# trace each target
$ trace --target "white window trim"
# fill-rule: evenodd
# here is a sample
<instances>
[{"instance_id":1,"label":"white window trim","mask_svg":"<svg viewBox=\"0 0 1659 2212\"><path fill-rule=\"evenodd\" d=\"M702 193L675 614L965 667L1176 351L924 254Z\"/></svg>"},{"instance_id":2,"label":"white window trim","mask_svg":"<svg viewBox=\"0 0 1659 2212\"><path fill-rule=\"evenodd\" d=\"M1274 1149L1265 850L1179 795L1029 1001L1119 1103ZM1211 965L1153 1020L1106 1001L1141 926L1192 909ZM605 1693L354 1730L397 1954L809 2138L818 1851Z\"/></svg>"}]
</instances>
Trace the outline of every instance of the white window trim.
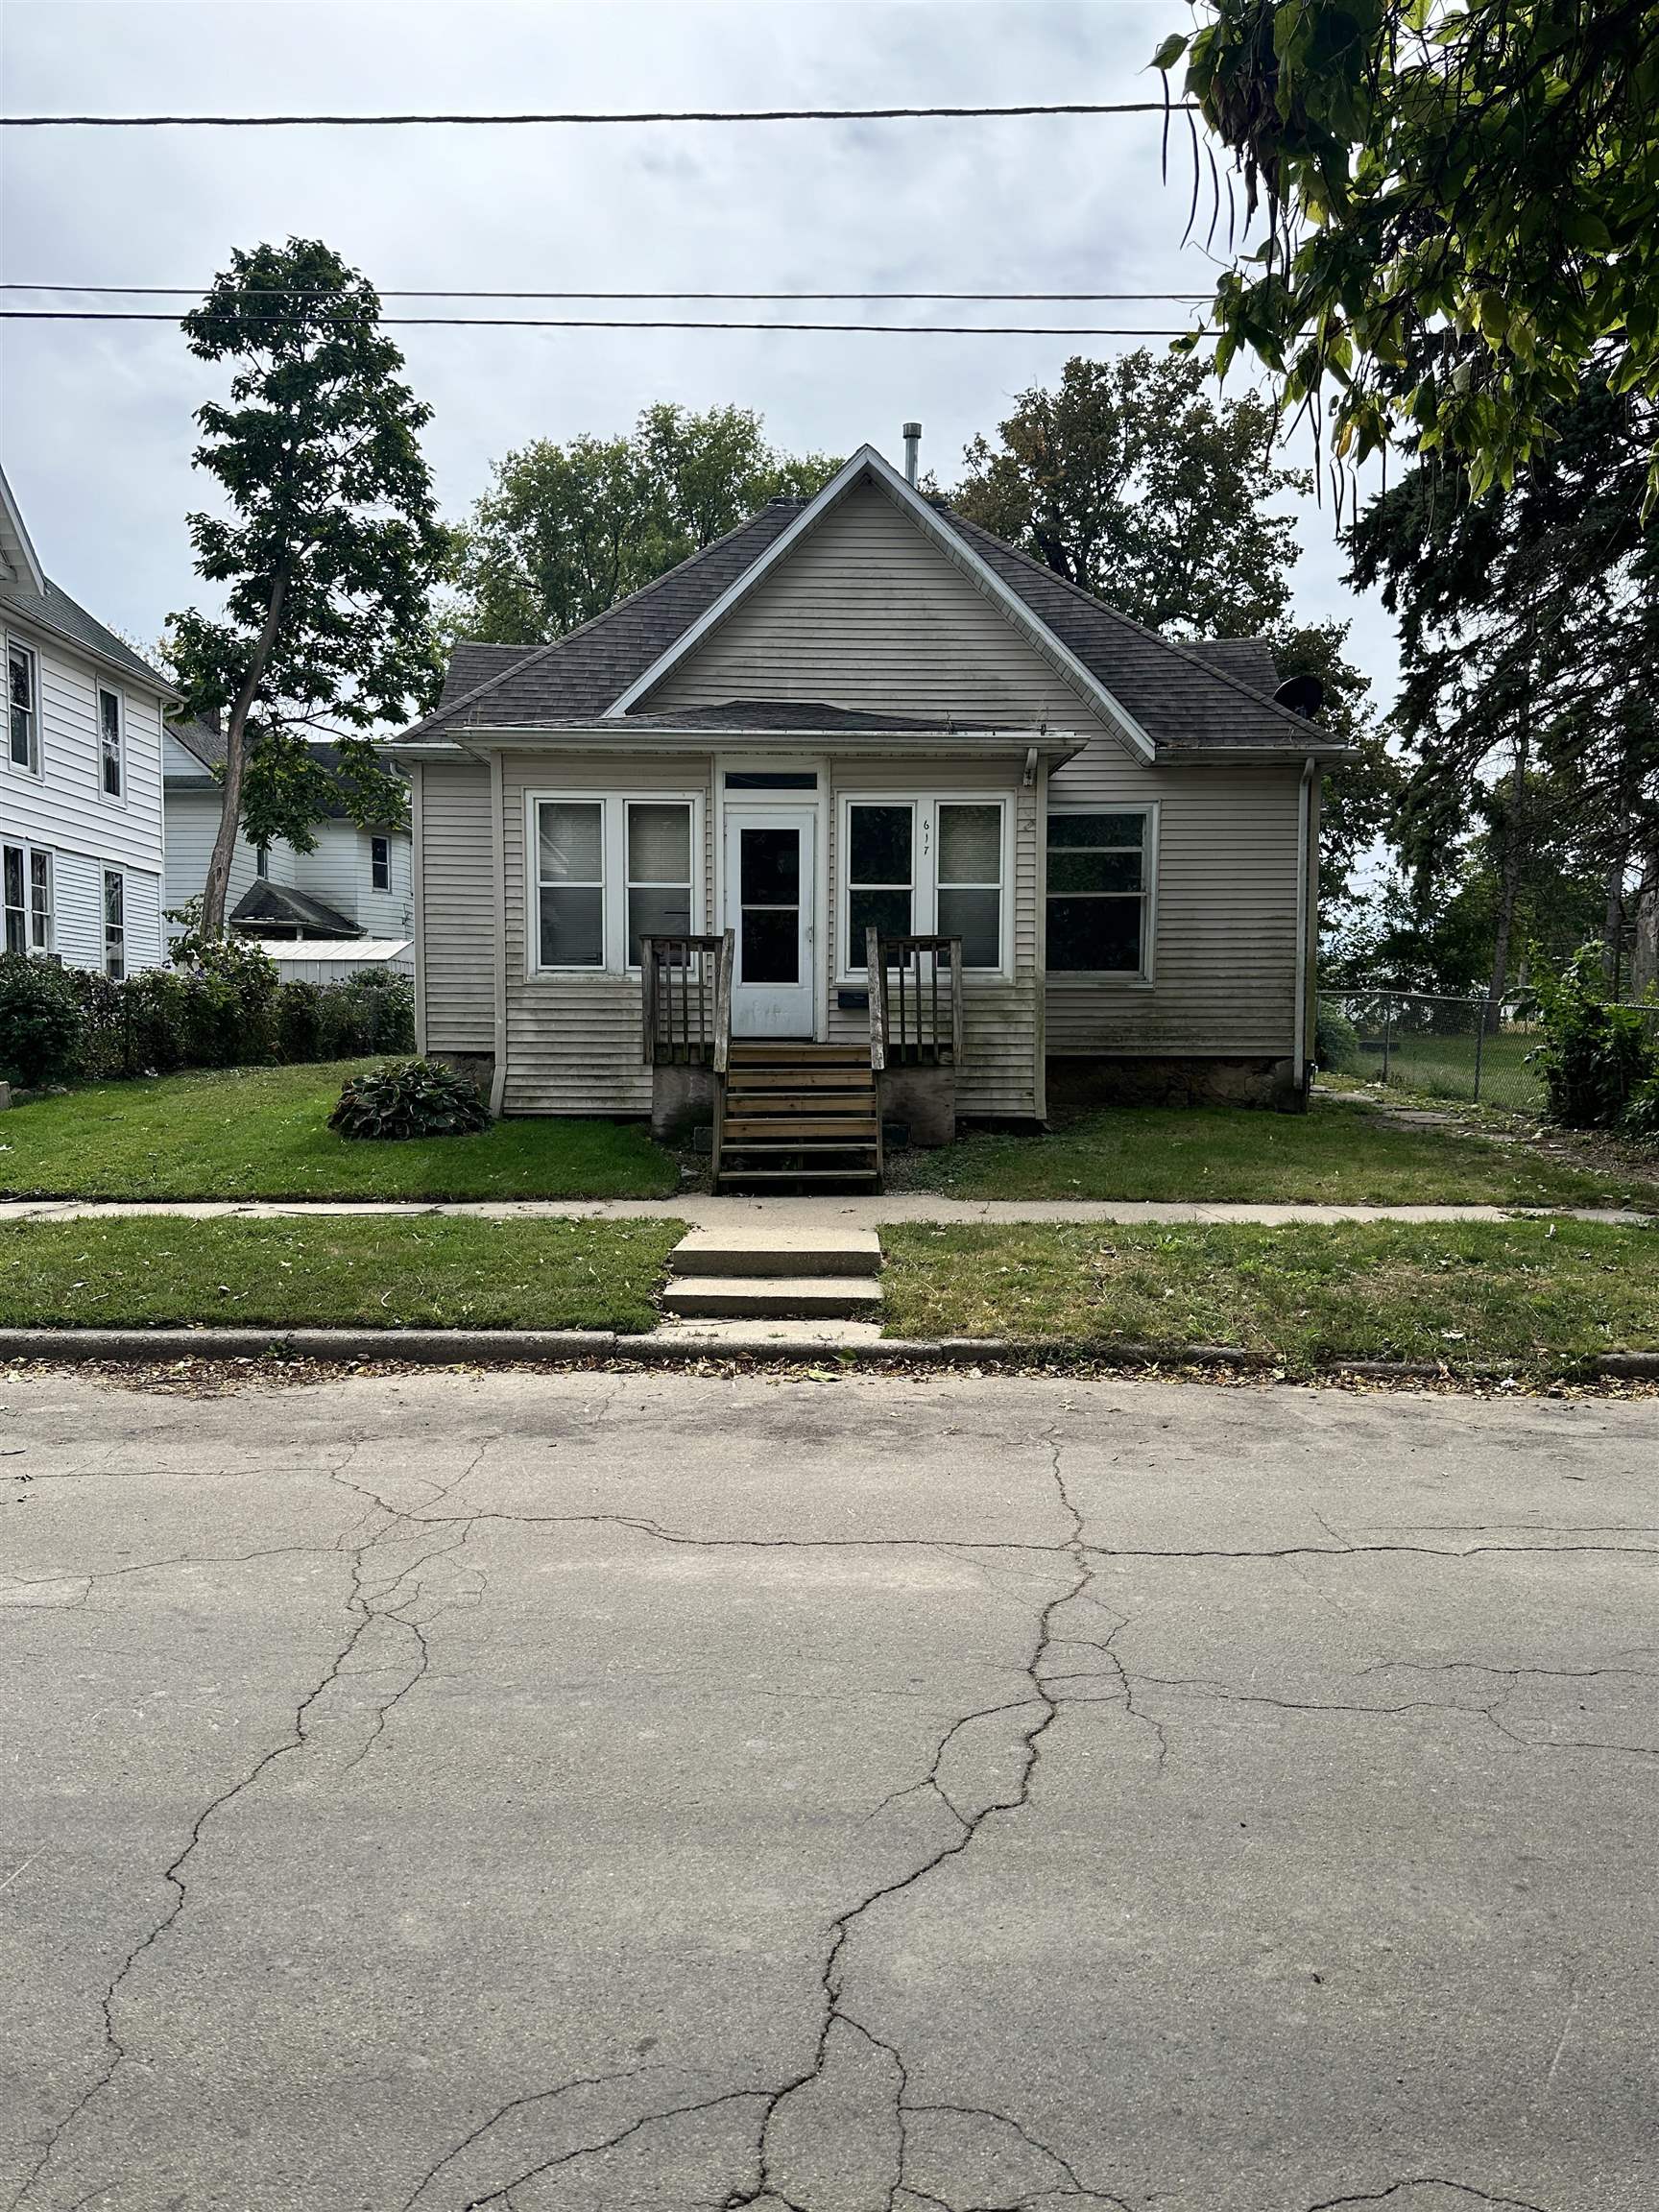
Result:
<instances>
[{"instance_id":1,"label":"white window trim","mask_svg":"<svg viewBox=\"0 0 1659 2212\"><path fill-rule=\"evenodd\" d=\"M848 968L846 936L852 893L850 814L853 805L908 805L912 810L912 932L918 935L937 934L938 810L943 805L996 805L1000 812L1000 882L998 960L995 967L965 967L965 975L995 981L1012 978L1013 942L1015 808L1012 794L1002 790L877 791L851 788L837 794L836 906L837 944L834 950L836 987L861 987L867 982L865 968Z\"/></svg>"},{"instance_id":2,"label":"white window trim","mask_svg":"<svg viewBox=\"0 0 1659 2212\"><path fill-rule=\"evenodd\" d=\"M4 851L16 851L21 854L22 876L22 908L26 953L36 957L50 957L56 952L56 877L54 849L14 835L0 839L0 952L9 950L5 936L4 879ZM34 863L36 858L44 859L46 866L46 938L43 945L36 946L33 940L34 914L33 888Z\"/></svg>"},{"instance_id":3,"label":"white window trim","mask_svg":"<svg viewBox=\"0 0 1659 2212\"><path fill-rule=\"evenodd\" d=\"M1155 987L1160 837L1160 801L1126 802L1070 799L1056 804L1050 796L1043 827L1044 855L1043 936L1046 983L1060 986L1111 987L1146 990ZM1094 814L1142 815L1146 824L1143 848L1144 880L1141 897L1143 902L1142 957L1140 970L1054 970L1046 967L1047 901L1056 896L1048 881L1047 824L1053 819Z\"/></svg>"},{"instance_id":4,"label":"white window trim","mask_svg":"<svg viewBox=\"0 0 1659 2212\"><path fill-rule=\"evenodd\" d=\"M391 895L393 889L392 842L389 834L370 832L370 885L372 894L377 896ZM386 880L383 885L374 882L375 861L374 849L377 843L385 847L385 869Z\"/></svg>"},{"instance_id":5,"label":"white window trim","mask_svg":"<svg viewBox=\"0 0 1659 2212\"><path fill-rule=\"evenodd\" d=\"M639 977L640 968L626 965L628 941L627 815L630 805L685 805L690 811L692 933L701 933L705 915L704 807L707 795L703 789L653 789L625 792L557 788L527 790L524 796L524 979L623 979ZM598 965L544 965L540 958L539 806L547 804L591 805L601 809L601 890L602 959Z\"/></svg>"},{"instance_id":6,"label":"white window trim","mask_svg":"<svg viewBox=\"0 0 1659 2212\"><path fill-rule=\"evenodd\" d=\"M45 759L39 651L29 639L8 634L5 637L8 672L7 690L7 719L4 758L7 768L13 774L24 776L36 782L45 781ZM11 734L10 657L12 650L20 650L28 656L31 671L31 686L33 698L34 765L21 764L12 758Z\"/></svg>"},{"instance_id":7,"label":"white window trim","mask_svg":"<svg viewBox=\"0 0 1659 2212\"><path fill-rule=\"evenodd\" d=\"M130 924L127 913L127 871L123 868L105 864L100 872L100 931L101 964L103 973L112 980L125 980L131 973L129 953ZM120 977L112 977L109 967L109 926L108 904L108 886L111 878L119 881L121 888L121 923L122 966Z\"/></svg>"},{"instance_id":8,"label":"white window trim","mask_svg":"<svg viewBox=\"0 0 1659 2212\"><path fill-rule=\"evenodd\" d=\"M127 706L125 694L118 686L96 677L94 685L95 725L95 788L100 803L113 806L126 806L128 798ZM103 700L106 695L114 698L117 709L117 733L115 753L120 789L112 793L106 789L104 778L105 747L103 721Z\"/></svg>"}]
</instances>

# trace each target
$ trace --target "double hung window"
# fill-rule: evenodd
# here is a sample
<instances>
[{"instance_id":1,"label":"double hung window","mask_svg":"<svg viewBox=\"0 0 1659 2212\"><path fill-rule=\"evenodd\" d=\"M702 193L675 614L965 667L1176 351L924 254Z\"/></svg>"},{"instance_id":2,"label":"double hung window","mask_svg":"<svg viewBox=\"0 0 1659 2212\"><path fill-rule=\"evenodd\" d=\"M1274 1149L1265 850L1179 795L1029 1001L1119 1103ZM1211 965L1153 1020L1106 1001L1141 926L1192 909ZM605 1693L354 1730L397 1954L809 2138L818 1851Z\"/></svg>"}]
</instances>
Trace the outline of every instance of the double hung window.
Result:
<instances>
[{"instance_id":1,"label":"double hung window","mask_svg":"<svg viewBox=\"0 0 1659 2212\"><path fill-rule=\"evenodd\" d=\"M1118 974L1141 977L1150 974L1150 915L1154 817L1150 810L1073 810L1050 811L1047 831L1046 963L1049 974Z\"/></svg>"}]
</instances>

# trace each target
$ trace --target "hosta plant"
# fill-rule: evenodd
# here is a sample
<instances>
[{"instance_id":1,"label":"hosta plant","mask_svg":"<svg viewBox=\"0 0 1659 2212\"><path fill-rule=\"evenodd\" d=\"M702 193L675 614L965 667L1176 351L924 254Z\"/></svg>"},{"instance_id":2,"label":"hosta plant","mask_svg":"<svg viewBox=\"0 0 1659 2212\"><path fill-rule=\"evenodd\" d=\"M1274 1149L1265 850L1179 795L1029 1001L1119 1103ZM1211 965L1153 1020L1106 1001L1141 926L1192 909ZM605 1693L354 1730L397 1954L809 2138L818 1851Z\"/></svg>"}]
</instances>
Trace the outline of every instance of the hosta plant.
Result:
<instances>
[{"instance_id":1,"label":"hosta plant","mask_svg":"<svg viewBox=\"0 0 1659 2212\"><path fill-rule=\"evenodd\" d=\"M328 1126L349 1139L400 1140L478 1132L490 1127L490 1112L474 1086L459 1073L431 1060L417 1058L388 1063L346 1082Z\"/></svg>"}]
</instances>

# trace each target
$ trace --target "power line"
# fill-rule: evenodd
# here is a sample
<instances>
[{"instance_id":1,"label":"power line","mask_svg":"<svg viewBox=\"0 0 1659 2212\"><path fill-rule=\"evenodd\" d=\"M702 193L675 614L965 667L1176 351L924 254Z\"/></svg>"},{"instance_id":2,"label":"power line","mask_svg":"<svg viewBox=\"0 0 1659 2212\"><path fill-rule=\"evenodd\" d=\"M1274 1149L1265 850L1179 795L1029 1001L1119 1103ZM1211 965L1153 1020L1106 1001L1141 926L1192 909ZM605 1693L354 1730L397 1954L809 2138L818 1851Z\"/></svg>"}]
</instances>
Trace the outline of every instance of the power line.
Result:
<instances>
[{"instance_id":1,"label":"power line","mask_svg":"<svg viewBox=\"0 0 1659 2212\"><path fill-rule=\"evenodd\" d=\"M1195 109L1197 103L1155 101L1109 103L1046 103L800 109L591 111L484 113L101 115L83 114L2 116L0 128L220 128L252 129L325 127L368 128L421 126L596 126L673 123L701 125L980 119L1160 114Z\"/></svg>"},{"instance_id":2,"label":"power line","mask_svg":"<svg viewBox=\"0 0 1659 2212\"><path fill-rule=\"evenodd\" d=\"M1211 293L1140 292L839 291L588 290L483 290L459 287L418 289L375 286L380 299L577 301L822 302L850 301L959 303L1092 303L1144 301L1208 303ZM0 292L89 296L202 298L210 288L209 284L180 285L33 283L4 279ZM325 300L336 296L330 291L252 287L242 296Z\"/></svg>"},{"instance_id":3,"label":"power line","mask_svg":"<svg viewBox=\"0 0 1659 2212\"><path fill-rule=\"evenodd\" d=\"M489 317L487 316L392 316L375 319L378 325L634 330L819 332L832 334L931 336L1031 335L1071 337L1176 338L1190 335L1190 326L1171 328L1040 325L955 325L750 320ZM179 324L180 316L169 312L135 310L23 309L0 307L3 321ZM280 316L223 316L194 318L235 325L276 324L288 320ZM362 319L349 316L311 317L312 321L349 326Z\"/></svg>"}]
</instances>

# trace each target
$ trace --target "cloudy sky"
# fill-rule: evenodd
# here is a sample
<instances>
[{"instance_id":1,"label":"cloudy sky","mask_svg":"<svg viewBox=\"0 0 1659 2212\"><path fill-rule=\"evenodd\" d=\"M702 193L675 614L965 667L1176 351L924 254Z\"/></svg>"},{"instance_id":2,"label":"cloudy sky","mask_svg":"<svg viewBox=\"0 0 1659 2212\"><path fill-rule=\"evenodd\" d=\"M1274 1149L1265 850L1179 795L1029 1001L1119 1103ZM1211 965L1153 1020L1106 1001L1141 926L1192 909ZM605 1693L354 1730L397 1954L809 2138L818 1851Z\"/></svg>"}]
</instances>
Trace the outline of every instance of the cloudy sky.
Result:
<instances>
[{"instance_id":1,"label":"cloudy sky","mask_svg":"<svg viewBox=\"0 0 1659 2212\"><path fill-rule=\"evenodd\" d=\"M383 287L1203 291L1209 267L1196 247L1181 248L1190 173L1175 160L1163 186L1155 118L1071 119L870 125L371 131L11 132L0 141L0 254L7 282L204 286L233 247L296 233L322 237ZM1180 0L1094 0L1094 5L826 4L679 5L293 0L9 0L0 14L3 106L10 113L802 107L1133 99L1156 92L1146 57L1188 15ZM528 439L622 430L648 401L740 402L760 410L778 445L844 452L867 439L897 459L903 419L925 421L924 461L949 485L969 437L997 423L1019 390L1054 379L1070 351L1112 352L1134 339L421 329L400 331L414 387L435 409L427 445L445 512L458 518L487 482L490 462ZM201 497L191 473L192 408L221 389L224 372L192 361L174 325L7 324L0 331L0 450L45 565L67 590L137 640L195 596L183 517ZM1329 515L1310 501L1300 517L1299 606L1308 616L1351 615L1354 649L1385 705L1395 678L1391 628L1381 609L1345 591ZM1080 309L868 311L871 320L1016 321L1165 326L1187 311L1151 303Z\"/></svg>"}]
</instances>

